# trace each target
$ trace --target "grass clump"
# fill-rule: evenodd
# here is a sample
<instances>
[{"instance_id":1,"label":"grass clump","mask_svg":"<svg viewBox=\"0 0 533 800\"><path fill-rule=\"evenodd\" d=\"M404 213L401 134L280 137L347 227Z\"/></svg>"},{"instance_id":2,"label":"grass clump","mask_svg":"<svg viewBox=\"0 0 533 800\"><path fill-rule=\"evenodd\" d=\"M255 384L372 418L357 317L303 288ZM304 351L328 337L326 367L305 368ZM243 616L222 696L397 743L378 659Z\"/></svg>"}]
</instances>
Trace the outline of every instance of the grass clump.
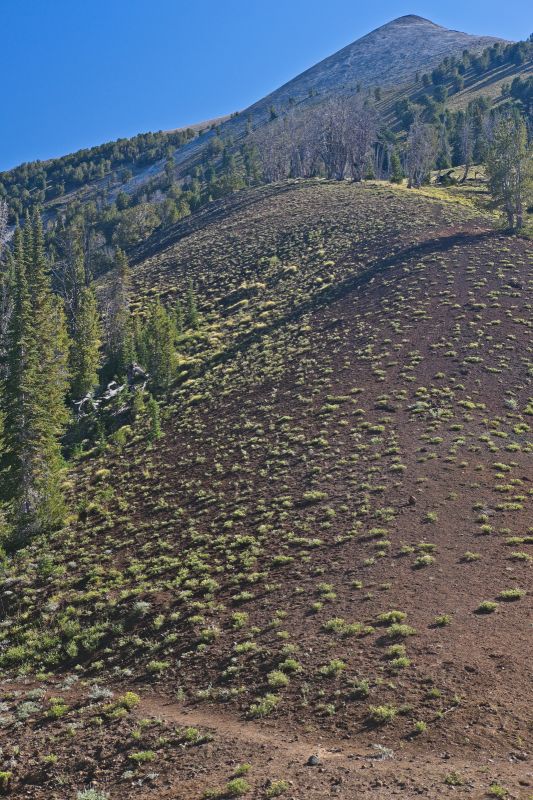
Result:
<instances>
[{"instance_id":1,"label":"grass clump","mask_svg":"<svg viewBox=\"0 0 533 800\"><path fill-rule=\"evenodd\" d=\"M264 697L251 704L248 711L248 716L252 718L261 718L267 716L275 710L281 699L279 696L268 692Z\"/></svg>"},{"instance_id":2,"label":"grass clump","mask_svg":"<svg viewBox=\"0 0 533 800\"><path fill-rule=\"evenodd\" d=\"M399 639L408 637L416 634L416 629L406 624L394 623L387 628L386 633L387 638L392 639Z\"/></svg>"},{"instance_id":3,"label":"grass clump","mask_svg":"<svg viewBox=\"0 0 533 800\"><path fill-rule=\"evenodd\" d=\"M520 599L526 594L525 590L517 588L510 588L512 589L503 590L498 594L497 599L503 601L515 601Z\"/></svg>"},{"instance_id":4,"label":"grass clump","mask_svg":"<svg viewBox=\"0 0 533 800\"><path fill-rule=\"evenodd\" d=\"M345 670L347 665L343 660L339 659L332 659L329 663L322 666L319 671L321 676L326 677L335 677L342 673L341 672Z\"/></svg>"},{"instance_id":5,"label":"grass clump","mask_svg":"<svg viewBox=\"0 0 533 800\"><path fill-rule=\"evenodd\" d=\"M476 608L476 613L481 614L489 614L495 612L498 606L498 603L491 601L484 601Z\"/></svg>"},{"instance_id":6,"label":"grass clump","mask_svg":"<svg viewBox=\"0 0 533 800\"><path fill-rule=\"evenodd\" d=\"M236 798L241 797L250 792L251 788L250 784L243 777L238 777L231 780L224 786L206 790L203 795L204 800L216 800L224 798Z\"/></svg>"},{"instance_id":7,"label":"grass clump","mask_svg":"<svg viewBox=\"0 0 533 800\"><path fill-rule=\"evenodd\" d=\"M368 719L372 724L382 725L390 723L394 720L398 712L398 711L394 706L388 705L381 705L377 706L370 706L369 709Z\"/></svg>"},{"instance_id":8,"label":"grass clump","mask_svg":"<svg viewBox=\"0 0 533 800\"><path fill-rule=\"evenodd\" d=\"M277 781L272 781L267 787L265 791L265 798L273 798L281 796L286 793L289 789L289 783L283 780Z\"/></svg>"},{"instance_id":9,"label":"grass clump","mask_svg":"<svg viewBox=\"0 0 533 800\"><path fill-rule=\"evenodd\" d=\"M274 689L286 687L290 683L288 676L282 671L278 669L270 672L267 677L267 680L269 687Z\"/></svg>"}]
</instances>

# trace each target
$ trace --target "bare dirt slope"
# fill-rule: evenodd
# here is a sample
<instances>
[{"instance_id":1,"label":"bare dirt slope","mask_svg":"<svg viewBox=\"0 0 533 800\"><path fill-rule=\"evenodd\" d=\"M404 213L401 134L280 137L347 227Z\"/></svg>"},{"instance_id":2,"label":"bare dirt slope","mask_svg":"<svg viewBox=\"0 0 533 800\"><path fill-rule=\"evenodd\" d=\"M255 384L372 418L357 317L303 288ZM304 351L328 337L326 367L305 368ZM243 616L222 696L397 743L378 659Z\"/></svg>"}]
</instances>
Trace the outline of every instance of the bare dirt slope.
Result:
<instances>
[{"instance_id":1,"label":"bare dirt slope","mask_svg":"<svg viewBox=\"0 0 533 800\"><path fill-rule=\"evenodd\" d=\"M195 798L234 779L238 763L250 763L243 796L267 798L275 781L287 797L455 796L532 796L530 706L531 666L531 335L532 243L492 231L489 219L466 207L397 189L309 181L262 188L219 202L200 218L182 223L155 249L138 254L133 276L138 305L157 292L171 305L193 278L200 300L201 325L181 342L181 376L164 405L164 437L150 445L142 415L125 438L82 458L71 475L73 519L45 548L38 542L11 562L1 584L0 666L4 674L0 734L3 768L13 797L69 798L92 781L114 798ZM322 764L304 766L314 752Z\"/></svg>"}]
</instances>

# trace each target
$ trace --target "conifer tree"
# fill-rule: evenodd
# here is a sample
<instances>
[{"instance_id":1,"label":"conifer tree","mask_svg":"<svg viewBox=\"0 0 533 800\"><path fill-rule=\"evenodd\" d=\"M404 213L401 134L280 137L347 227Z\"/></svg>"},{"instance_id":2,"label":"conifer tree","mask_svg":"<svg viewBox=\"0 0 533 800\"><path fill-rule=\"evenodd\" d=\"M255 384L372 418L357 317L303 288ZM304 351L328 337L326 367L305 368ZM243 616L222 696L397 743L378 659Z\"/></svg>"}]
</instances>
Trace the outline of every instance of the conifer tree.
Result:
<instances>
[{"instance_id":1,"label":"conifer tree","mask_svg":"<svg viewBox=\"0 0 533 800\"><path fill-rule=\"evenodd\" d=\"M70 352L70 366L71 378L70 393L73 398L77 399L82 398L94 389L98 384L98 371L100 363L101 329L95 294L91 287L81 289L77 310L74 314L72 337Z\"/></svg>"},{"instance_id":2,"label":"conifer tree","mask_svg":"<svg viewBox=\"0 0 533 800\"><path fill-rule=\"evenodd\" d=\"M149 436L150 440L160 439L162 435L160 420L160 411L158 401L151 395L148 401L148 411L150 423Z\"/></svg>"},{"instance_id":3,"label":"conifer tree","mask_svg":"<svg viewBox=\"0 0 533 800\"><path fill-rule=\"evenodd\" d=\"M396 149L394 149L391 154L390 159L390 171L391 169L390 181L393 183L401 183L404 175L401 163L400 158Z\"/></svg>"},{"instance_id":4,"label":"conifer tree","mask_svg":"<svg viewBox=\"0 0 533 800\"><path fill-rule=\"evenodd\" d=\"M158 299L149 306L143 333L143 339L145 355L145 366L149 373L151 384L156 390L166 389L170 383L174 374L175 366L175 355L174 350L175 330L173 320Z\"/></svg>"},{"instance_id":5,"label":"conifer tree","mask_svg":"<svg viewBox=\"0 0 533 800\"><path fill-rule=\"evenodd\" d=\"M129 306L130 286L130 274L127 258L123 250L117 249L115 257L115 280L106 316L106 346L109 370L113 374L119 377L124 377L128 367L134 360L134 341L132 320Z\"/></svg>"},{"instance_id":6,"label":"conifer tree","mask_svg":"<svg viewBox=\"0 0 533 800\"><path fill-rule=\"evenodd\" d=\"M528 144L526 123L517 111L500 118L496 126L488 151L486 164L489 186L495 205L501 209L505 215L510 229L517 231L523 227L525 210L533 197L533 147Z\"/></svg>"},{"instance_id":7,"label":"conifer tree","mask_svg":"<svg viewBox=\"0 0 533 800\"><path fill-rule=\"evenodd\" d=\"M175 306L174 315L174 322L177 336L179 336L183 333L184 323L184 316L182 306L180 300L178 299Z\"/></svg>"},{"instance_id":8,"label":"conifer tree","mask_svg":"<svg viewBox=\"0 0 533 800\"><path fill-rule=\"evenodd\" d=\"M194 330L198 328L198 313L195 293L192 280L189 280L187 295L186 316L185 322L187 328L190 328Z\"/></svg>"},{"instance_id":9,"label":"conifer tree","mask_svg":"<svg viewBox=\"0 0 533 800\"><path fill-rule=\"evenodd\" d=\"M23 544L35 533L53 528L61 523L64 511L61 487L62 460L59 441L68 416L64 400L68 382L67 356L68 340L62 303L51 291L50 277L44 251L44 240L40 215L36 212L31 220L27 218L23 233L16 231L14 241L14 306L7 337L6 375L1 398L4 423L4 440L1 464L3 501L7 504L12 531L11 546Z\"/></svg>"}]
</instances>

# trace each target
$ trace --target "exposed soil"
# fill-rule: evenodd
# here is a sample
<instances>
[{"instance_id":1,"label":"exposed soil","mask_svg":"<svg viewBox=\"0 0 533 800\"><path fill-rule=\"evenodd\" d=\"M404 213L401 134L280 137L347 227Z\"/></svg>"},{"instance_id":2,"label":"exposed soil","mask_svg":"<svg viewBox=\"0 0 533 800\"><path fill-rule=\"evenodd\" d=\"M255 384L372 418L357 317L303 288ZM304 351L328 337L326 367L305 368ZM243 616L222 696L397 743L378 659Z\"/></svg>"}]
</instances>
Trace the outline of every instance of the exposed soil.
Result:
<instances>
[{"instance_id":1,"label":"exposed soil","mask_svg":"<svg viewBox=\"0 0 533 800\"><path fill-rule=\"evenodd\" d=\"M182 378L164 403L164 437L149 445L143 417L133 425L128 441L82 458L72 472L72 508L85 510L51 541L46 561L38 542L12 562L1 587L0 665L13 680L2 687L0 744L11 797L70 799L91 782L114 798L200 799L205 791L229 782L239 764L250 763L248 797L267 798L271 780L288 782L283 798L489 796L531 799L531 481L531 302L533 250L531 243L491 231L487 219L463 207L396 190L308 182L261 189L215 205L201 220L178 226L156 250L141 255L133 273L139 306L157 290L171 304L194 275L203 325L182 344ZM110 708L128 690L139 695L138 706ZM95 683L114 692L114 698L100 698ZM31 692L42 685L47 693L31 701ZM35 703L25 720L23 704ZM305 766L311 754L321 763Z\"/></svg>"}]
</instances>

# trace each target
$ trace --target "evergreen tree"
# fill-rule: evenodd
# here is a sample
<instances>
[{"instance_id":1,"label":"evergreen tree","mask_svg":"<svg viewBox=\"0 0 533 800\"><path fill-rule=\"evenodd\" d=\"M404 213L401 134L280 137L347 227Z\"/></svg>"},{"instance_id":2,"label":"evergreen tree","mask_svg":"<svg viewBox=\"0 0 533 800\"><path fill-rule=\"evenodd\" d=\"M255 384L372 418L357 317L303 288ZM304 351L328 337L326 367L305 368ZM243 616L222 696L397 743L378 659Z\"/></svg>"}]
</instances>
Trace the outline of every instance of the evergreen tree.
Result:
<instances>
[{"instance_id":1,"label":"evergreen tree","mask_svg":"<svg viewBox=\"0 0 533 800\"><path fill-rule=\"evenodd\" d=\"M50 277L44 252L44 240L40 215L36 212L31 221L27 218L24 232L16 231L14 242L14 306L7 337L6 375L1 397L4 432L2 459L2 493L12 530L11 546L23 544L36 533L54 528L61 523L64 511L61 484L62 462L60 448L60 438L67 420L67 411L64 400L68 382L68 338L62 303L51 291Z\"/></svg>"},{"instance_id":2,"label":"evergreen tree","mask_svg":"<svg viewBox=\"0 0 533 800\"><path fill-rule=\"evenodd\" d=\"M404 177L404 175L399 155L396 149L394 149L391 154L390 161L390 171L391 169L390 181L393 183L401 183Z\"/></svg>"},{"instance_id":3,"label":"evergreen tree","mask_svg":"<svg viewBox=\"0 0 533 800\"><path fill-rule=\"evenodd\" d=\"M174 375L175 365L175 355L174 351L175 331L174 322L158 299L150 305L143 333L143 339L145 355L145 365L150 377L151 385L157 390L162 390L168 387Z\"/></svg>"},{"instance_id":4,"label":"evergreen tree","mask_svg":"<svg viewBox=\"0 0 533 800\"><path fill-rule=\"evenodd\" d=\"M186 315L185 322L187 328L196 329L198 328L198 313L195 293L192 280L189 280L186 303Z\"/></svg>"},{"instance_id":5,"label":"evergreen tree","mask_svg":"<svg viewBox=\"0 0 533 800\"><path fill-rule=\"evenodd\" d=\"M73 398L77 399L82 398L94 389L98 384L98 371L100 363L101 329L95 294L92 288L84 288L80 294L78 309L74 316L71 348L70 349L70 368L71 376L70 393Z\"/></svg>"},{"instance_id":6,"label":"evergreen tree","mask_svg":"<svg viewBox=\"0 0 533 800\"><path fill-rule=\"evenodd\" d=\"M110 373L123 378L129 365L133 362L135 357L133 327L129 305L130 285L130 274L127 258L123 250L117 249L115 256L115 280L106 316L106 348L108 360L108 368Z\"/></svg>"},{"instance_id":7,"label":"evergreen tree","mask_svg":"<svg viewBox=\"0 0 533 800\"><path fill-rule=\"evenodd\" d=\"M486 166L490 189L495 205L501 209L506 216L509 228L516 231L524 226L524 211L533 196L533 149L528 143L526 125L519 113L515 111L498 120L487 154Z\"/></svg>"},{"instance_id":8,"label":"evergreen tree","mask_svg":"<svg viewBox=\"0 0 533 800\"><path fill-rule=\"evenodd\" d=\"M151 395L148 402L148 411L150 423L149 436L150 440L160 439L162 435L160 420L160 411L158 401Z\"/></svg>"},{"instance_id":9,"label":"evergreen tree","mask_svg":"<svg viewBox=\"0 0 533 800\"><path fill-rule=\"evenodd\" d=\"M182 306L180 300L178 299L175 306L174 313L174 320L175 328L177 336L179 336L183 333L184 325L184 316Z\"/></svg>"}]
</instances>

